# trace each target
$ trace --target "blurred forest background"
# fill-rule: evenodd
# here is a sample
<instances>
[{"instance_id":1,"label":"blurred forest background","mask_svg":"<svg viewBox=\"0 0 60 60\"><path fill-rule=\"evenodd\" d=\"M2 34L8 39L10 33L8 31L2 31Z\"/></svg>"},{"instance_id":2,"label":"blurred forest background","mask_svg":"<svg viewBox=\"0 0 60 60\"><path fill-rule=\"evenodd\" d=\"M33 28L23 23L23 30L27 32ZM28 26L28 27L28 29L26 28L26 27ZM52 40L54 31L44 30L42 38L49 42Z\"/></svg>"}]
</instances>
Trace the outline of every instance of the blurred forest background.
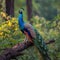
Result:
<instances>
[{"instance_id":1,"label":"blurred forest background","mask_svg":"<svg viewBox=\"0 0 60 60\"><path fill-rule=\"evenodd\" d=\"M47 45L49 49L49 53L51 57L52 60L60 60L60 0L13 0L14 6L14 8L12 8L14 11L12 11L9 13L9 11L7 12L6 9L7 7L6 8L6 4L5 0L0 0L0 54L3 50L2 49L14 46L16 44L23 41L25 36L20 32L18 25L18 18L17 18L19 14L18 11L21 9L19 8L24 8L24 18L25 22L29 22L33 24L31 25L35 26L33 27L37 29L44 39L45 41L46 42L52 39L56 40L54 41L56 42L48 45ZM17 57L18 59L19 60L42 60L38 51L35 47L34 45L33 47L31 47L26 50L24 50L24 53L26 53L22 56ZM7 15L5 12L6 11L7 13L11 14L10 15L10 16L5 16ZM12 7L7 6L9 7L7 8L11 8ZM10 3L9 1L8 5ZM8 10L10 9L7 9L7 11ZM12 16L12 18L10 17L11 16Z\"/></svg>"}]
</instances>

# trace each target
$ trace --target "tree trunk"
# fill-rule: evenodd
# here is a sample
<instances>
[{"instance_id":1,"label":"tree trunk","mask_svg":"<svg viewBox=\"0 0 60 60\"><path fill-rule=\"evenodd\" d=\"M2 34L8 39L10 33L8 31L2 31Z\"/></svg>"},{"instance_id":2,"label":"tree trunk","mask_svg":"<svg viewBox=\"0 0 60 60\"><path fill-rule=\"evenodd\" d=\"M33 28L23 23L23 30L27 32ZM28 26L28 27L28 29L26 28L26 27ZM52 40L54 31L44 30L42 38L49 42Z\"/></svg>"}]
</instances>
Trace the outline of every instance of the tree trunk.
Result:
<instances>
[{"instance_id":1,"label":"tree trunk","mask_svg":"<svg viewBox=\"0 0 60 60\"><path fill-rule=\"evenodd\" d=\"M14 0L7 0L5 1L6 7L6 13L12 17L14 16Z\"/></svg>"},{"instance_id":2,"label":"tree trunk","mask_svg":"<svg viewBox=\"0 0 60 60\"><path fill-rule=\"evenodd\" d=\"M30 21L32 17L32 0L26 0L27 10L27 14L29 22Z\"/></svg>"}]
</instances>

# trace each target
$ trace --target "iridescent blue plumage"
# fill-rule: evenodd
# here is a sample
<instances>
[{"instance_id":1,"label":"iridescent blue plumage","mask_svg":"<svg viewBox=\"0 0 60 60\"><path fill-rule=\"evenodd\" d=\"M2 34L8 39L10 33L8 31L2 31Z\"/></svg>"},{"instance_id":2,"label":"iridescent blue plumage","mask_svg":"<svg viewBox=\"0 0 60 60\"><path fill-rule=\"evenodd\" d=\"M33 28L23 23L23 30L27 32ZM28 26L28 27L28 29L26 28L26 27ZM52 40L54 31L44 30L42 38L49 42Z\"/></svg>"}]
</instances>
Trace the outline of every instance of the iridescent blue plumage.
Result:
<instances>
[{"instance_id":1,"label":"iridescent blue plumage","mask_svg":"<svg viewBox=\"0 0 60 60\"><path fill-rule=\"evenodd\" d=\"M18 18L19 28L23 30L24 28L24 24L23 17L23 13L21 11Z\"/></svg>"}]
</instances>

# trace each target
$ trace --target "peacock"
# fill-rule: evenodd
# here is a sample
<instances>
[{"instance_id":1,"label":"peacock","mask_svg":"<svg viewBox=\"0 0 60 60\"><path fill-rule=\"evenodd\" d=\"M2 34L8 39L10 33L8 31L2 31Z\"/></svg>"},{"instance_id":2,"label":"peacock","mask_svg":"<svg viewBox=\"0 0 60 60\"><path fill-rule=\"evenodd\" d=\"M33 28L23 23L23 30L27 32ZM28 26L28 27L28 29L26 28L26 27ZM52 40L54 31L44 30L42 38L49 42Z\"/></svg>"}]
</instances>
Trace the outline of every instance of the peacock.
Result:
<instances>
[{"instance_id":1,"label":"peacock","mask_svg":"<svg viewBox=\"0 0 60 60\"><path fill-rule=\"evenodd\" d=\"M44 60L51 60L50 56L49 58L48 50L43 38L42 37L37 30L37 29L34 28L31 24L24 22L23 17L23 11L21 10L19 10L18 22L19 28L24 35L26 36L27 40L28 40L35 45L43 57Z\"/></svg>"}]
</instances>

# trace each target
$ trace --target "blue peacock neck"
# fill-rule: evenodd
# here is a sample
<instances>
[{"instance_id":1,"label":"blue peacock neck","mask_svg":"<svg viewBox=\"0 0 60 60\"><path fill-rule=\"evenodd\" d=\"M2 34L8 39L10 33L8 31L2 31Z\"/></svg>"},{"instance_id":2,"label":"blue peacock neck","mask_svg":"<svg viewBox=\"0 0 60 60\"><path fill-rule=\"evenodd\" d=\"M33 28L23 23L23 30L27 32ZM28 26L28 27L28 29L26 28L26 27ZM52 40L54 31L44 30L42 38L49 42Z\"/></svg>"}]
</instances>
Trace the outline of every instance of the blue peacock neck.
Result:
<instances>
[{"instance_id":1,"label":"blue peacock neck","mask_svg":"<svg viewBox=\"0 0 60 60\"><path fill-rule=\"evenodd\" d=\"M23 15L24 14L20 13L18 18L19 28L21 29L25 28L24 27Z\"/></svg>"}]
</instances>

